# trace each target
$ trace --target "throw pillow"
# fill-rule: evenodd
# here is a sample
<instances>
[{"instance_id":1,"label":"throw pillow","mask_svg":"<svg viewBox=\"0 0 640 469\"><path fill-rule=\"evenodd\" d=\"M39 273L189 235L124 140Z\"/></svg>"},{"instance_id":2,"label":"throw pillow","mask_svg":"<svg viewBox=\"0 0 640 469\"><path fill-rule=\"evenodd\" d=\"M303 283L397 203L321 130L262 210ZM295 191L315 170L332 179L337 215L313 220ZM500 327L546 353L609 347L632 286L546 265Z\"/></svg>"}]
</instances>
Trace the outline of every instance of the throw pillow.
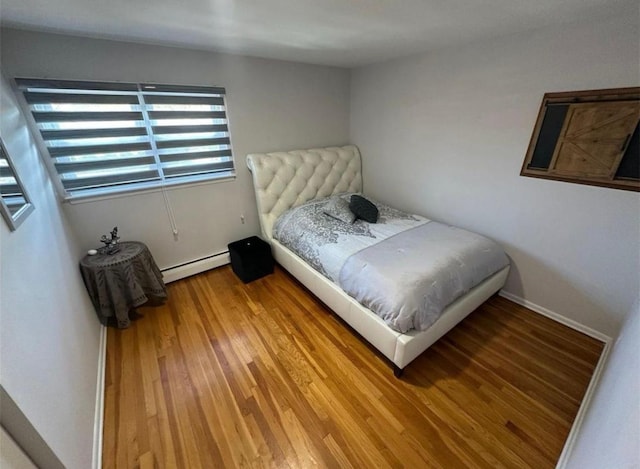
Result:
<instances>
[{"instance_id":1,"label":"throw pillow","mask_svg":"<svg viewBox=\"0 0 640 469\"><path fill-rule=\"evenodd\" d=\"M347 201L339 197L332 197L325 206L323 210L324 214L329 216L340 221L351 224L356 220L356 216L350 209L349 205Z\"/></svg>"},{"instance_id":2,"label":"throw pillow","mask_svg":"<svg viewBox=\"0 0 640 469\"><path fill-rule=\"evenodd\" d=\"M379 212L376 206L371 202L365 198L358 195L352 195L350 200L349 207L356 216L370 223L376 223L378 219Z\"/></svg>"}]
</instances>

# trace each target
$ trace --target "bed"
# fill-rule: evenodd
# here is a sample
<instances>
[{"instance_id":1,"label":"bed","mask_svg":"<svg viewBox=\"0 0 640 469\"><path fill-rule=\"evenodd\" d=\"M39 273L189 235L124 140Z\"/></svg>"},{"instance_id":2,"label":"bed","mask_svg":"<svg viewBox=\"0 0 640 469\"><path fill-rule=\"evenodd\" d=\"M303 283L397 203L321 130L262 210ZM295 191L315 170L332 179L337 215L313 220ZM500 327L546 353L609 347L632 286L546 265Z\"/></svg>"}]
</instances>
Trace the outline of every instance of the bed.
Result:
<instances>
[{"instance_id":1,"label":"bed","mask_svg":"<svg viewBox=\"0 0 640 469\"><path fill-rule=\"evenodd\" d=\"M435 342L491 296L503 287L509 271L508 259L492 273L478 281L470 288L444 307L435 320L430 321L424 330L405 325L400 327L379 315L355 299L357 291L348 293L336 283L336 276L303 259L303 253L299 255L275 238L274 233L286 240L282 233L283 219L290 216L291 212L302 210L318 212L324 203L337 197L347 198L352 194L361 194L363 189L360 152L355 145L263 154L251 154L247 156L247 165L252 174L262 237L271 244L273 254L277 262L303 284L332 310L393 363L395 377L400 377L404 368ZM439 224L418 216L414 216L410 232L417 230L416 226L429 225L437 228ZM369 259L363 259L357 269L367 265ZM399 239L392 234L387 242ZM386 227L381 225L375 229L384 231ZM381 215L389 214L384 206ZM347 255L346 259L352 261L355 256ZM485 238L469 233L481 240Z\"/></svg>"}]
</instances>

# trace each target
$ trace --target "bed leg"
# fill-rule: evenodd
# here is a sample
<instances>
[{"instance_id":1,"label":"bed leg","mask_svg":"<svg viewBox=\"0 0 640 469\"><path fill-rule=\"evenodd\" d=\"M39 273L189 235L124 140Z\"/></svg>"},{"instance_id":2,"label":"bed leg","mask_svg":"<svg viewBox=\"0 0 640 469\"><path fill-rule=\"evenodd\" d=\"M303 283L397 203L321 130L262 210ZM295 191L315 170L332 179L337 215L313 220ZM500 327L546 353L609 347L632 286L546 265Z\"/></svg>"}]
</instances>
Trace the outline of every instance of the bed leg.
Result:
<instances>
[{"instance_id":1,"label":"bed leg","mask_svg":"<svg viewBox=\"0 0 640 469\"><path fill-rule=\"evenodd\" d=\"M394 376L399 379L402 375L404 369L399 367L398 366L394 364L393 369Z\"/></svg>"}]
</instances>

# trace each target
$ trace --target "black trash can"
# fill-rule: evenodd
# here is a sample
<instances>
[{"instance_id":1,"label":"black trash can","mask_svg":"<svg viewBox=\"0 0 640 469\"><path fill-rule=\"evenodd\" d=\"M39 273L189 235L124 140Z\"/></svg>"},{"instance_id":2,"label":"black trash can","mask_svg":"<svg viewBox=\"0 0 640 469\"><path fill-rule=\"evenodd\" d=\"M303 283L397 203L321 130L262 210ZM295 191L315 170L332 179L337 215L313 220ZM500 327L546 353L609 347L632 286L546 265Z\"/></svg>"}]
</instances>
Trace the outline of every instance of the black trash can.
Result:
<instances>
[{"instance_id":1,"label":"black trash can","mask_svg":"<svg viewBox=\"0 0 640 469\"><path fill-rule=\"evenodd\" d=\"M245 284L272 273L274 269L274 261L269 244L256 236L253 236L242 240L231 243L228 246L233 271Z\"/></svg>"}]
</instances>

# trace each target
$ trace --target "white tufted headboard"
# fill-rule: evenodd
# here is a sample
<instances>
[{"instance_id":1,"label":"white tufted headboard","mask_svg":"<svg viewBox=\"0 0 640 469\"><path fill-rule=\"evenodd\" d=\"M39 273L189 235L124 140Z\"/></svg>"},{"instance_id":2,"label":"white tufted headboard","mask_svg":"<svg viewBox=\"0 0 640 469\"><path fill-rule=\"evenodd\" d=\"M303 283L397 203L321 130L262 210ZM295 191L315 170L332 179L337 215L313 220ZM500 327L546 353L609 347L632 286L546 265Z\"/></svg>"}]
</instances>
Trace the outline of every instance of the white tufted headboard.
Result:
<instances>
[{"instance_id":1,"label":"white tufted headboard","mask_svg":"<svg viewBox=\"0 0 640 469\"><path fill-rule=\"evenodd\" d=\"M320 198L343 192L362 192L361 162L358 148L353 145L341 147L333 147L262 154L251 154L247 156L247 166L252 173L259 217L263 236L269 241L272 236L272 228L275 221L284 211L313 199Z\"/></svg>"}]
</instances>

